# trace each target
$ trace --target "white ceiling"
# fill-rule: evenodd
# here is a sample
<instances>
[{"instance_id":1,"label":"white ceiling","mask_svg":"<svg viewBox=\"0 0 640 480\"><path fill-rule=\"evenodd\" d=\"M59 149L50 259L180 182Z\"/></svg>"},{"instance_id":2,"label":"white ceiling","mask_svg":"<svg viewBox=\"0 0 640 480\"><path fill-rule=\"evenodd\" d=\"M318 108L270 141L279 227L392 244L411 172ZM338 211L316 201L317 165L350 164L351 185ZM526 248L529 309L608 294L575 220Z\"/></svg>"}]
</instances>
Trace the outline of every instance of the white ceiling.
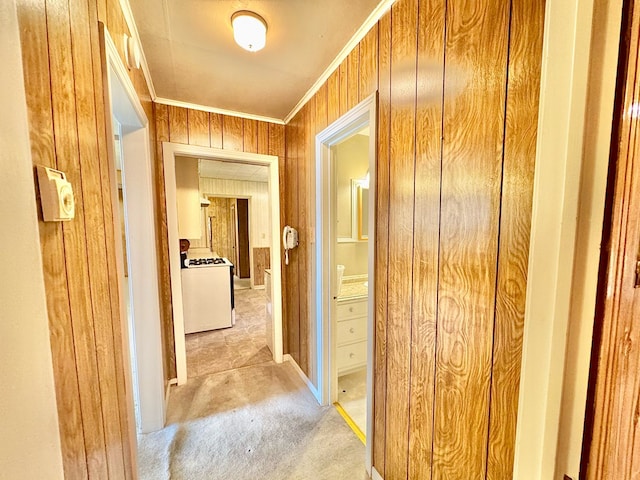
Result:
<instances>
[{"instance_id":1,"label":"white ceiling","mask_svg":"<svg viewBox=\"0 0 640 480\"><path fill-rule=\"evenodd\" d=\"M253 165L205 159L199 159L199 173L201 177L258 182L268 182L268 166Z\"/></svg>"},{"instance_id":2,"label":"white ceiling","mask_svg":"<svg viewBox=\"0 0 640 480\"><path fill-rule=\"evenodd\" d=\"M286 116L323 73L377 6L381 0L129 0L133 13L156 92L158 97L215 108L281 119ZM235 44L230 21L231 15L237 10L251 10L262 16L268 24L266 48L254 53L245 51Z\"/></svg>"}]
</instances>

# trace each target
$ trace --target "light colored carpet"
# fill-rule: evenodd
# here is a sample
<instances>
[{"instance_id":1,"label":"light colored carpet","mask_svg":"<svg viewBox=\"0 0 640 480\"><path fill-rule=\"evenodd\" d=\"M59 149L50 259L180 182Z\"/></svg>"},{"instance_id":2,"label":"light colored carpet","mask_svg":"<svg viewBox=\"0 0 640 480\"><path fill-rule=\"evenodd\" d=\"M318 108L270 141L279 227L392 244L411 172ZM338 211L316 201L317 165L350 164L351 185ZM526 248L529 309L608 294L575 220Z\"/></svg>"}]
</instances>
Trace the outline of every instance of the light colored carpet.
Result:
<instances>
[{"instance_id":1,"label":"light colored carpet","mask_svg":"<svg viewBox=\"0 0 640 480\"><path fill-rule=\"evenodd\" d=\"M320 407L290 365L270 363L215 374L190 380L187 385L173 388L168 409L167 427L158 432L138 436L139 472L141 480L214 480L218 479L231 480L367 480L364 464L364 446L332 406Z\"/></svg>"},{"instance_id":2,"label":"light colored carpet","mask_svg":"<svg viewBox=\"0 0 640 480\"><path fill-rule=\"evenodd\" d=\"M273 358L266 342L266 295L264 290L247 289L236 291L235 296L236 324L230 328L188 334L185 338L188 376L190 378L267 362Z\"/></svg>"}]
</instances>

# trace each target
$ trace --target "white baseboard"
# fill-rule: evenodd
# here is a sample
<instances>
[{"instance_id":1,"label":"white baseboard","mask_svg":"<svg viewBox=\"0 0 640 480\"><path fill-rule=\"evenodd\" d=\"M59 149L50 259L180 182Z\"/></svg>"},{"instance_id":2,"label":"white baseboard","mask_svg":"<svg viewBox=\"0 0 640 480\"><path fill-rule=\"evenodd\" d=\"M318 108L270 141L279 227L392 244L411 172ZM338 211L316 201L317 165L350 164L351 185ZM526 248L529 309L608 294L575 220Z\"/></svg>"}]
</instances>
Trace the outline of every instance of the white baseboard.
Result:
<instances>
[{"instance_id":1,"label":"white baseboard","mask_svg":"<svg viewBox=\"0 0 640 480\"><path fill-rule=\"evenodd\" d=\"M380 474L375 468L376 467L372 467L372 480L384 480L382 476Z\"/></svg>"},{"instance_id":2,"label":"white baseboard","mask_svg":"<svg viewBox=\"0 0 640 480\"><path fill-rule=\"evenodd\" d=\"M294 368L300 377L306 385L318 402L320 403L320 398L319 393L317 389L302 370L297 363L293 357L289 354L285 354L283 357L283 360L289 362Z\"/></svg>"}]
</instances>

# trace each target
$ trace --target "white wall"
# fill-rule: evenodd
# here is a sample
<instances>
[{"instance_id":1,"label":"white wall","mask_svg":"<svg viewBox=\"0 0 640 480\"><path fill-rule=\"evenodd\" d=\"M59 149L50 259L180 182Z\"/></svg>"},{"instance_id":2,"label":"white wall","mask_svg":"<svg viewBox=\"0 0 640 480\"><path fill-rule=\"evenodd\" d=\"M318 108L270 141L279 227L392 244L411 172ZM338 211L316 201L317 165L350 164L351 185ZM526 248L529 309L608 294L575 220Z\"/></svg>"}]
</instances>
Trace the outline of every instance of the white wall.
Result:
<instances>
[{"instance_id":1,"label":"white wall","mask_svg":"<svg viewBox=\"0 0 640 480\"><path fill-rule=\"evenodd\" d=\"M200 190L204 196L222 196L240 198L250 197L250 238L251 248L270 247L271 241L270 215L268 183L264 182L257 182L219 179L200 177ZM205 247L206 245L204 238L199 242L192 242L192 247Z\"/></svg>"},{"instance_id":2,"label":"white wall","mask_svg":"<svg viewBox=\"0 0 640 480\"><path fill-rule=\"evenodd\" d=\"M198 239L202 236L200 221L200 199L198 173L198 159L186 157L176 157L176 199L178 215L178 230L180 238L191 239Z\"/></svg>"},{"instance_id":3,"label":"white wall","mask_svg":"<svg viewBox=\"0 0 640 480\"><path fill-rule=\"evenodd\" d=\"M33 478L62 479L63 475L46 304L37 219L32 163L28 140L28 131L18 28L14 0L0 1L0 103L3 107L3 113L0 117L0 161L3 183L0 198L0 217L3 221L0 236L0 380L2 387L0 401L0 477L9 479L18 478Z\"/></svg>"}]
</instances>

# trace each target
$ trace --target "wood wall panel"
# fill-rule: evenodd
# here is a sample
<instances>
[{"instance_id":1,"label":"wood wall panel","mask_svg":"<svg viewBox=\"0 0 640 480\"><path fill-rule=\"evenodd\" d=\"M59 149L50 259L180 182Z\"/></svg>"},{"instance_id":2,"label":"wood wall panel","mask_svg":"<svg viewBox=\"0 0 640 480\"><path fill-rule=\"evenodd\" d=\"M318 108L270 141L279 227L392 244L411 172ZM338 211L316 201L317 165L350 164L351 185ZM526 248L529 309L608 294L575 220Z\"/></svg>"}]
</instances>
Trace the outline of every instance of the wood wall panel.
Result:
<instances>
[{"instance_id":1,"label":"wood wall panel","mask_svg":"<svg viewBox=\"0 0 640 480\"><path fill-rule=\"evenodd\" d=\"M86 265L87 251L83 188L80 167L74 81L69 4L47 2L47 23L48 27L54 136L56 146L57 168L66 172L68 180L76 187L74 194L76 202L76 221L63 224L64 259L67 269L67 289L71 311L72 333L76 358L78 379L99 379L95 347L94 317L92 313L89 280ZM97 477L107 469L104 429L102 418L100 392L89 382L79 381L79 387L83 426L92 435L85 435L85 447L89 477ZM70 277L69 272L76 273Z\"/></svg>"},{"instance_id":2,"label":"wood wall panel","mask_svg":"<svg viewBox=\"0 0 640 480\"><path fill-rule=\"evenodd\" d=\"M264 285L264 270L270 268L270 247L261 247L259 248L253 248L254 285L258 285L259 286Z\"/></svg>"},{"instance_id":3,"label":"wood wall panel","mask_svg":"<svg viewBox=\"0 0 640 480\"><path fill-rule=\"evenodd\" d=\"M409 453L409 479L423 479L431 475L433 437L431 428L425 426L433 422L435 356L438 302L439 233L440 229L440 195L442 132L442 106L444 71L444 16L440 14L445 8L445 0L420 3L418 23L417 90L416 113L416 160L414 226L413 291L421 293L413 296L411 343L411 363Z\"/></svg>"},{"instance_id":4,"label":"wood wall panel","mask_svg":"<svg viewBox=\"0 0 640 480\"><path fill-rule=\"evenodd\" d=\"M285 125L268 124L269 141L268 154L278 156L279 160L279 182L280 204L280 233L286 224L286 207L285 205L287 196L286 191L286 166L287 160L286 156ZM288 338L289 320L287 309L286 293L283 293L282 303L283 329L283 340L284 354L289 352ZM288 282L285 270L286 267L284 259L284 255L281 256L282 288L282 292L288 292ZM282 248L279 243L278 248Z\"/></svg>"},{"instance_id":5,"label":"wood wall panel","mask_svg":"<svg viewBox=\"0 0 640 480\"><path fill-rule=\"evenodd\" d=\"M96 116L96 104L102 92L94 90L93 64L84 60L92 56L91 42L83 42L82 38L90 38L89 10L83 0L70 0L70 10L78 13L70 17L71 23L72 58L74 63L75 75L79 160L82 166L82 192L87 205L100 205L110 202L110 184L102 185ZM87 281L91 300L92 316L94 320L94 337L98 379L117 378L115 351L112 318L119 318L112 310L117 308L117 304L112 305L109 288L109 268L104 268L105 260L104 252L108 251L106 222L112 217L105 218L103 209L85 208L85 224ZM118 391L116 382L105 381L99 383L102 417L114 420L104 423L104 437L108 472L124 472L123 450ZM115 238L111 236L108 241L115 242ZM108 194L103 200L103 190ZM102 160L107 161L104 155Z\"/></svg>"},{"instance_id":6,"label":"wood wall panel","mask_svg":"<svg viewBox=\"0 0 640 480\"><path fill-rule=\"evenodd\" d=\"M122 35L128 32L119 3L113 0L19 0L17 4L21 29L24 70L33 158L34 164L51 166L63 170L73 184L76 201L76 219L67 223L39 223L57 401L64 471L66 478L133 478L135 474L135 435L127 352L128 344L124 341L123 322L119 314L119 294L115 257L114 212L109 175L112 166L106 133L111 121L105 116L104 89L104 58L101 54L99 20L107 24L119 53L123 57ZM131 71L129 75L137 90L144 108L153 123L153 114L141 71Z\"/></svg>"},{"instance_id":7,"label":"wood wall panel","mask_svg":"<svg viewBox=\"0 0 640 480\"><path fill-rule=\"evenodd\" d=\"M256 120L248 119L243 119L243 151L252 152L258 152L258 123Z\"/></svg>"},{"instance_id":8,"label":"wood wall panel","mask_svg":"<svg viewBox=\"0 0 640 480\"><path fill-rule=\"evenodd\" d=\"M390 162L393 166L390 172L389 201L389 230L394 234L389 236L387 339L387 370L385 479L407 478L408 459L411 338L412 318L413 228L415 158L415 116L417 37L417 3L407 0L400 0L393 7L391 31L390 152Z\"/></svg>"},{"instance_id":9,"label":"wood wall panel","mask_svg":"<svg viewBox=\"0 0 640 480\"><path fill-rule=\"evenodd\" d=\"M390 138L391 74L391 12L381 18L378 25L379 38L378 85L378 132L376 174L377 179L376 186L377 195L376 216L375 277L376 290L375 297L374 368L373 421L373 466L381 473L385 472L386 431L387 351L387 333L389 250L389 198L390 176Z\"/></svg>"},{"instance_id":10,"label":"wood wall panel","mask_svg":"<svg viewBox=\"0 0 640 480\"><path fill-rule=\"evenodd\" d=\"M244 135L243 130L243 119L238 117L224 116L222 124L223 128L222 143L223 149L228 150L243 151L243 139Z\"/></svg>"},{"instance_id":11,"label":"wood wall panel","mask_svg":"<svg viewBox=\"0 0 640 480\"><path fill-rule=\"evenodd\" d=\"M531 2L523 0L513 0L511 15L507 97L498 265L491 393L487 479L498 479L509 478L513 470L519 387L525 308L534 170L538 113L539 81L541 74L540 58L542 53L544 6L541 2Z\"/></svg>"},{"instance_id":12,"label":"wood wall panel","mask_svg":"<svg viewBox=\"0 0 640 480\"><path fill-rule=\"evenodd\" d=\"M43 262L47 302L58 414L61 420L59 424L64 473L66 478L82 478L87 476L87 469L81 407L79 401L79 389L74 350L70 308L66 291L66 266L64 261ZM29 31L29 42L22 41L22 51L25 77L31 80L25 83L27 105L29 113L29 122L31 149L34 164L58 168L53 135L53 126L50 73L48 68L49 60L45 0L40 0L18 6L18 16L22 31ZM64 249L61 224L40 222L40 241L43 259L64 259Z\"/></svg>"},{"instance_id":13,"label":"wood wall panel","mask_svg":"<svg viewBox=\"0 0 640 480\"><path fill-rule=\"evenodd\" d=\"M260 154L269 155L269 123L261 121L257 121L257 127L258 131L257 134L257 141L256 152Z\"/></svg>"},{"instance_id":14,"label":"wood wall panel","mask_svg":"<svg viewBox=\"0 0 640 480\"><path fill-rule=\"evenodd\" d=\"M167 379L175 378L175 344L173 330L167 237L166 202L164 195L164 174L162 156L162 142L167 141L179 143L188 143L193 137L189 135L178 135L179 142L171 135L172 127L174 132L209 131L210 145L214 148L222 148L255 153L265 153L278 156L279 160L281 220L284 214L285 164L285 126L211 113L206 114L208 125L200 124L205 118L204 112L188 109L178 110L172 118L173 107L154 103L156 139L156 167L158 172L156 180L159 248L159 262L162 298L166 313L163 317L164 347ZM236 193L240 196L246 196L248 191L255 195L258 190L260 199L255 198L253 203L260 207L264 204L261 197L267 193L260 190L255 182L232 182L235 186L229 190L212 179L202 179L201 184L204 193L215 193L214 190L221 189L219 193ZM264 219L255 214L251 216L252 232L269 232L268 228L264 227ZM264 240L252 235L252 246L260 247L264 245ZM188 122L198 118L199 125L195 127ZM193 246L206 245L203 238L199 243L194 241ZM287 347L288 343L285 336L285 353L288 353ZM287 332L286 324L283 330Z\"/></svg>"},{"instance_id":15,"label":"wood wall panel","mask_svg":"<svg viewBox=\"0 0 640 480\"><path fill-rule=\"evenodd\" d=\"M286 126L287 165L286 182L287 191L285 222L309 232L314 220L304 211L313 208L303 201L314 194L313 180L300 170L313 168L315 151L305 146L318 132L378 88L378 137L375 270L376 286L375 298L373 466L388 480L434 478L509 478L512 470L526 282L526 276L543 18L543 5L525 0L466 2L459 0L398 0L322 85L311 101ZM288 333L289 350L300 365L309 313L306 290L287 293L287 327L300 330ZM284 269L286 281L313 283L311 268ZM294 256L292 262L297 265L302 261Z\"/></svg>"},{"instance_id":16,"label":"wood wall panel","mask_svg":"<svg viewBox=\"0 0 640 480\"><path fill-rule=\"evenodd\" d=\"M640 173L638 156L640 137L640 126L637 115L629 114L640 101L640 8L635 0L626 4L624 10L614 119L605 212L605 223L599 275L595 330L588 402L588 420L583 447L580 477L589 480L609 479L630 480L638 478L640 471L640 429L638 423L640 388L640 332L637 327L640 316L640 289L636 288L637 277L636 268L640 253L640 221L637 213L640 209Z\"/></svg>"},{"instance_id":17,"label":"wood wall panel","mask_svg":"<svg viewBox=\"0 0 640 480\"><path fill-rule=\"evenodd\" d=\"M209 147L210 145L209 122L209 116L208 112L189 109L187 112L187 124L188 140L189 144L193 145Z\"/></svg>"},{"instance_id":18,"label":"wood wall panel","mask_svg":"<svg viewBox=\"0 0 640 480\"><path fill-rule=\"evenodd\" d=\"M363 100L376 91L378 83L378 25L376 23L363 39L360 43L359 56L359 75L356 79L359 83L358 92L359 90L359 97L358 102Z\"/></svg>"},{"instance_id":19,"label":"wood wall panel","mask_svg":"<svg viewBox=\"0 0 640 480\"><path fill-rule=\"evenodd\" d=\"M209 113L210 127L210 143L212 148L223 148L222 140L223 126L223 115L215 113Z\"/></svg>"},{"instance_id":20,"label":"wood wall panel","mask_svg":"<svg viewBox=\"0 0 640 480\"><path fill-rule=\"evenodd\" d=\"M341 114L340 109L340 72L337 68L329 77L326 83L327 87L327 116L328 124L330 124L337 120Z\"/></svg>"},{"instance_id":21,"label":"wood wall panel","mask_svg":"<svg viewBox=\"0 0 640 480\"><path fill-rule=\"evenodd\" d=\"M357 44L349 54L346 60L347 78L346 109L348 111L359 103L359 91L360 77L359 73L360 53L360 44Z\"/></svg>"},{"instance_id":22,"label":"wood wall panel","mask_svg":"<svg viewBox=\"0 0 640 480\"><path fill-rule=\"evenodd\" d=\"M446 20L447 32L445 78L444 94L440 250L435 417L434 424L434 478L479 478L485 475L487 445L497 256L499 225L509 11L507 4L488 0L463 5L448 12ZM451 447L464 438L464 449Z\"/></svg>"},{"instance_id":23,"label":"wood wall panel","mask_svg":"<svg viewBox=\"0 0 640 480\"><path fill-rule=\"evenodd\" d=\"M186 108L173 106L168 106L169 116L169 137L171 142L189 144L188 125L188 117Z\"/></svg>"}]
</instances>

